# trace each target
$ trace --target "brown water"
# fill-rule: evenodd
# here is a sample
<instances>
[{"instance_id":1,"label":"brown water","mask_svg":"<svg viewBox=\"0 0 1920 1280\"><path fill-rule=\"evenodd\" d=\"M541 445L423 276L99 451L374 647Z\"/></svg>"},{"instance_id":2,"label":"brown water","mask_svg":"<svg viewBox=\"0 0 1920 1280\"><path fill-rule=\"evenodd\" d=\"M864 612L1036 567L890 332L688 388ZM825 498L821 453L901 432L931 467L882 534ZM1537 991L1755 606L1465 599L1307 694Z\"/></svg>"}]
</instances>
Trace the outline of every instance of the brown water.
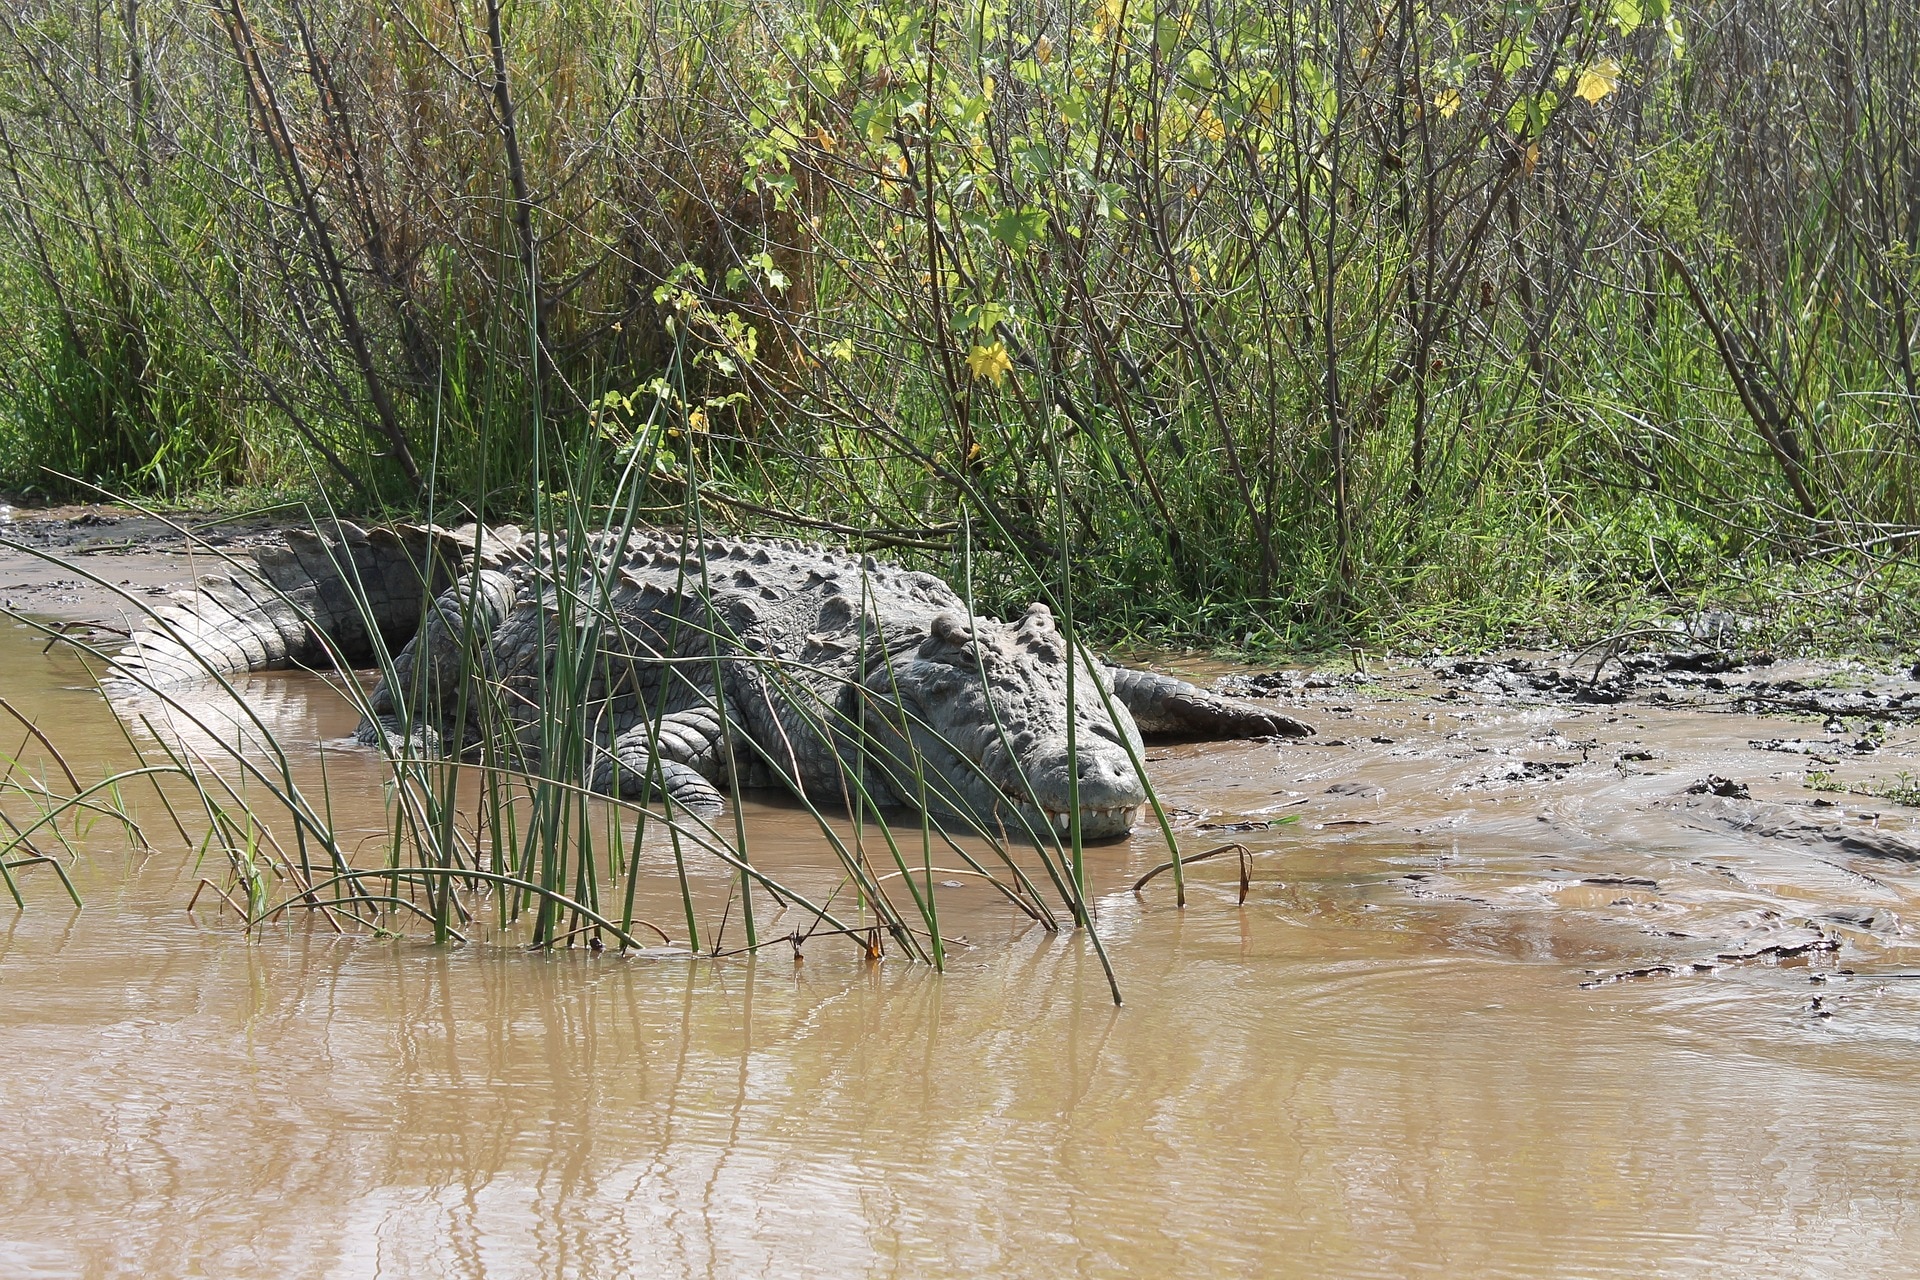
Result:
<instances>
[{"instance_id":1,"label":"brown water","mask_svg":"<svg viewBox=\"0 0 1920 1280\"><path fill-rule=\"evenodd\" d=\"M794 957L687 962L334 936L307 919L247 939L216 912L183 910L202 868L175 854L89 857L75 868L87 907L73 912L43 869L25 873L29 910L0 913L0 1276L159 1276L1913 1276L1920 1263L1920 980L1906 980L1920 883L1908 868L1729 833L1660 803L1716 759L1742 760L1750 725L1730 718L1480 708L1426 718L1422 703L1358 699L1316 717L1360 746L1168 748L1154 766L1190 850L1237 837L1257 850L1250 900L1237 906L1231 859L1193 867L1190 906L1177 911L1165 876L1138 899L1126 887L1164 854L1150 838L1090 850L1104 935L1128 1001L1116 1010L1086 941L1020 924L978 887L949 890L941 907L968 938L946 975L819 940ZM0 628L0 692L57 737L83 775L125 758L114 722L75 664ZM351 720L318 680L275 677L249 686L283 733L314 743L344 736ZM787 869L817 854L818 839L792 810L767 804L750 813L756 856ZM377 778L345 751L327 758L337 804L379 811ZM1719 960L1821 933L1845 940L1839 953ZM1544 785L1502 782L1504 761L1566 762ZM1669 962L1686 971L1583 988L1580 983ZM1654 746L1655 762L1618 762L1609 735ZM1224 834L1290 812L1300 824Z\"/></svg>"}]
</instances>

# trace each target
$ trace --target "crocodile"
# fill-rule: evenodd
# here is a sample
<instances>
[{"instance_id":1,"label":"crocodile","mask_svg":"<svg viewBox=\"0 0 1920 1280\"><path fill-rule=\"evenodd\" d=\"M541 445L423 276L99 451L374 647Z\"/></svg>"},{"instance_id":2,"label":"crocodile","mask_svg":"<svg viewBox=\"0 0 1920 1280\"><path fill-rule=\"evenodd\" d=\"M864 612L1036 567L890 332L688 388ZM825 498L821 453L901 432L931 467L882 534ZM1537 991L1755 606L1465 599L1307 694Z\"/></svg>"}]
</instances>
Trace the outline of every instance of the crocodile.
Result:
<instances>
[{"instance_id":1,"label":"crocodile","mask_svg":"<svg viewBox=\"0 0 1920 1280\"><path fill-rule=\"evenodd\" d=\"M256 554L257 568L212 576L159 611L163 625L136 634L118 662L123 674L142 683L293 666L361 665L392 653L357 736L365 744L471 755L507 743L520 760L538 760L556 723L570 724L585 741L576 759L597 791L711 811L723 805L723 788L784 786L818 803L872 802L1007 831L1078 831L1087 840L1125 835L1148 800L1140 770L1143 736L1205 741L1307 735L1314 730L1284 713L1219 696L1177 678L1106 662L1069 643L1051 609L1037 602L1009 622L978 614L939 576L792 539L703 538L672 530L600 535L566 544L503 526L360 528L342 522L323 535L301 531Z\"/></svg>"}]
</instances>

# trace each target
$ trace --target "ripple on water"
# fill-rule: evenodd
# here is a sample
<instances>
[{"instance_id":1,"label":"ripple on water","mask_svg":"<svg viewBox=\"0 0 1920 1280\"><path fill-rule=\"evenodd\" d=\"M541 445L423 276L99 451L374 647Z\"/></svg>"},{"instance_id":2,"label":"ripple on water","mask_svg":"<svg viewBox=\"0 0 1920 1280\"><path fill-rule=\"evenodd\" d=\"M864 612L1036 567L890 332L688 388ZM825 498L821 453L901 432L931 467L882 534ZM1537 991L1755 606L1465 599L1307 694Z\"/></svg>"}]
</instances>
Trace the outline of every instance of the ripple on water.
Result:
<instances>
[{"instance_id":1,"label":"ripple on water","mask_svg":"<svg viewBox=\"0 0 1920 1280\"><path fill-rule=\"evenodd\" d=\"M181 912L199 871L170 854L81 867L89 907L76 915L37 891L31 912L0 921L1 1275L881 1276L1906 1276L1919 1252L1911 1059L1920 983L1762 961L1582 990L1587 973L1723 947L1717 928L1790 928L1756 913L1836 898L1846 868L1796 878L1787 859L1641 842L1421 841L1341 828L1258 832L1251 897L1243 908L1231 859L1194 866L1184 912L1164 876L1138 898L1125 889L1161 856L1149 839L1089 851L1104 933L1128 1003L1117 1011L1086 941L1011 924L987 891L954 890L953 927L974 936L944 979L894 961L870 967L823 940L792 958L693 964L335 938L308 922L241 939L227 922ZM73 674L0 636L0 683L72 732L79 764L106 760L119 736L95 696L59 691ZM811 856L803 818L772 804L747 815L775 860ZM289 702L281 711L319 738L345 731ZM1907 911L1900 882L1885 907Z\"/></svg>"}]
</instances>

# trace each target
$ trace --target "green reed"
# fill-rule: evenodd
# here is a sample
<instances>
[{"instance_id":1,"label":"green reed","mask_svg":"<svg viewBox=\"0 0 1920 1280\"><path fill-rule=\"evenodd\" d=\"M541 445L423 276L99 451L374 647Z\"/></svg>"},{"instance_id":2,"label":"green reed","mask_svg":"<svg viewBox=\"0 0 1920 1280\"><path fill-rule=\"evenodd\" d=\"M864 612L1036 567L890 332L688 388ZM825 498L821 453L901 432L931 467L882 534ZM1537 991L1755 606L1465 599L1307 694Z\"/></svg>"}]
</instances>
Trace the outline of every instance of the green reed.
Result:
<instances>
[{"instance_id":1,"label":"green reed","mask_svg":"<svg viewBox=\"0 0 1920 1280\"><path fill-rule=\"evenodd\" d=\"M594 794L597 687L621 624L613 605L619 558L594 559L596 545L621 545L637 531L664 433L649 419L620 454L608 446L574 454L567 473L577 489L614 495L599 507L561 497L544 504L531 536L546 561L543 648L550 651L530 696L543 710L535 742L513 735L507 691L488 670L489 639L477 572L435 600L431 566L421 566L419 612L451 625L457 671L429 697L427 662L403 670L383 643L352 556L337 557L364 629L375 640L373 666L390 689L396 721L383 753L389 777L387 835L375 866L352 852L324 785L315 793L301 783L287 748L223 675L210 669L202 687L145 687L179 726L219 745L211 757L166 726L144 722L160 758L127 735L140 766L63 797L41 788L44 813L9 848L101 793L139 779L177 781L185 790L154 787L171 825L197 857L217 852L228 862L227 882L203 881L254 928L296 910L316 912L332 926L394 931L397 914L418 916L442 942L469 938L481 894L496 902L496 928L543 948L601 934L622 948L642 947L641 930L663 945L716 954L758 950L768 942L753 913L756 894L802 913L806 923L792 936L847 936L872 955L882 934L936 969L945 965L933 847L938 841L1017 910L1051 929L1057 922L1016 848L1031 843L1070 918L1091 928L1083 873L1055 860L1071 852L1044 823L1009 835L960 822L988 847L995 870L929 816L936 803L959 804L926 769L906 732L907 759L890 758L883 772L895 793L919 799L918 856L910 862L889 813L872 795L865 765L880 756L863 714L812 705L803 697L802 665L744 654L721 624L703 627L704 655L669 660L660 691L698 670L719 683L725 663L763 662L773 698L787 698L813 732L862 745L847 780L848 841L818 797L800 796L841 883L822 901L754 866L747 844L739 786L746 760L731 760L732 839L667 797L656 751L652 779L658 807ZM640 916L643 839L664 827L673 851L672 890L684 918L684 940ZM704 857L730 870L734 885L718 921L699 919L696 865ZM694 548L705 544L695 459L681 501ZM147 599L120 590L121 602L160 634L171 629ZM765 745L734 737L728 741L783 778L785 766ZM738 896L745 947L726 948L725 926ZM356 679L335 685L363 717L373 710ZM885 847L893 870L882 873L864 853L869 832ZM848 919L832 903L845 890L855 896L858 914ZM897 878L912 900L904 914L886 887ZM709 585L682 565L681 589L702 591ZM643 723L657 742L665 698ZM78 641L92 663L108 670L111 656ZM220 731L222 715L237 723L246 741ZM330 511L314 523L319 532L338 526ZM132 823L123 803L102 811ZM291 818L291 847L275 833ZM77 566L102 589L114 585ZM436 751L427 729L446 734Z\"/></svg>"}]
</instances>

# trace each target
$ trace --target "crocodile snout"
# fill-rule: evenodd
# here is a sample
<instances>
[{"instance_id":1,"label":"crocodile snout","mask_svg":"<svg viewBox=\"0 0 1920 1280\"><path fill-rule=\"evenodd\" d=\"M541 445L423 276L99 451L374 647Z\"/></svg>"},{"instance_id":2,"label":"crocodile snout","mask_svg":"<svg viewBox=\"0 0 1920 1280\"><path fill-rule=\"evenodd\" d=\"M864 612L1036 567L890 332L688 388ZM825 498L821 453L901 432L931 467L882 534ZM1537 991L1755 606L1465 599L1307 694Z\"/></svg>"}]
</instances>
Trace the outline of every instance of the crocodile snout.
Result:
<instances>
[{"instance_id":1,"label":"crocodile snout","mask_svg":"<svg viewBox=\"0 0 1920 1280\"><path fill-rule=\"evenodd\" d=\"M1145 803L1145 791L1132 762L1122 748L1105 743L1089 743L1083 740L1077 744L1078 793L1082 807L1130 807Z\"/></svg>"},{"instance_id":2,"label":"crocodile snout","mask_svg":"<svg viewBox=\"0 0 1920 1280\"><path fill-rule=\"evenodd\" d=\"M1065 835L1071 828L1071 804L1078 799L1081 835L1090 839L1118 837L1130 832L1146 799L1145 789L1126 751L1116 744L1088 735L1078 735L1071 762L1064 738L1048 744L1033 754L1029 775L1048 822L1058 832ZM1078 786L1070 790L1068 783L1070 768Z\"/></svg>"}]
</instances>

